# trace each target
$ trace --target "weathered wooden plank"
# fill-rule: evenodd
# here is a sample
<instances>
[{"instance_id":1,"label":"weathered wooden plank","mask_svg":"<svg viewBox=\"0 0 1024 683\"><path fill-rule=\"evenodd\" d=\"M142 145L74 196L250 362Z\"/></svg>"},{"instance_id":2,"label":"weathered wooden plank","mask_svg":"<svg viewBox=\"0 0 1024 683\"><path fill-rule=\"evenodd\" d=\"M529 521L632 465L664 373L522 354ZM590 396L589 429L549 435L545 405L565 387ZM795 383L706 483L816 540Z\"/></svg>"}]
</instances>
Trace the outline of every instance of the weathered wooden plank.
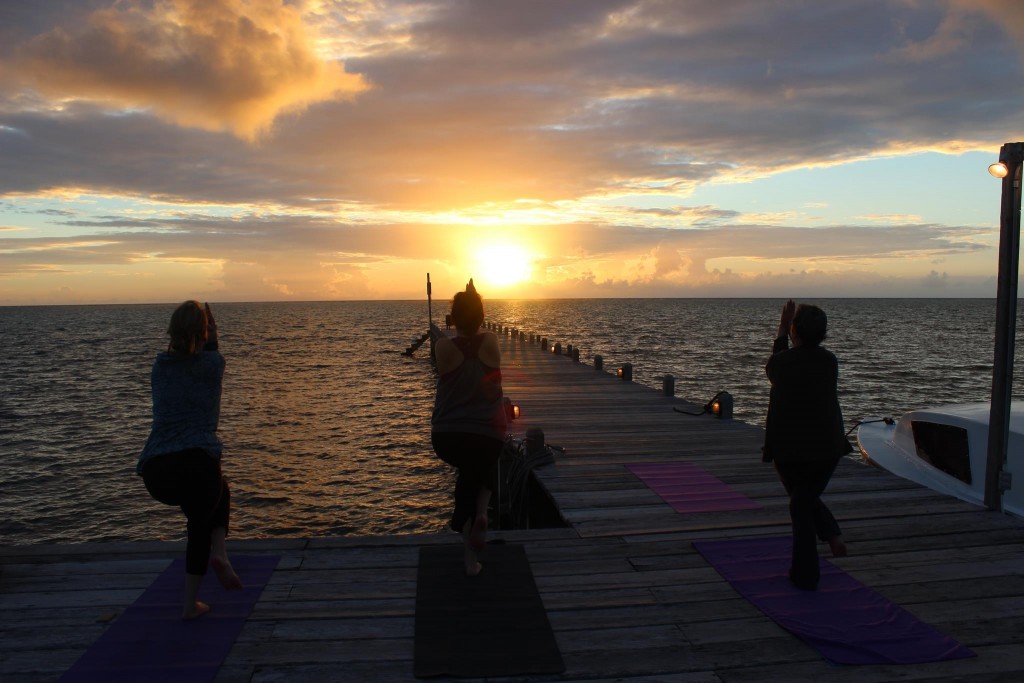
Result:
<instances>
[{"instance_id":1,"label":"weathered wooden plank","mask_svg":"<svg viewBox=\"0 0 1024 683\"><path fill-rule=\"evenodd\" d=\"M311 619L283 621L273 627L269 640L301 640L306 641L325 640L329 641L346 640L361 640L373 638L413 638L414 620L411 615L386 618L353 618Z\"/></svg>"},{"instance_id":2,"label":"weathered wooden plank","mask_svg":"<svg viewBox=\"0 0 1024 683\"><path fill-rule=\"evenodd\" d=\"M415 610L414 596L408 595L394 598L340 599L331 597L308 601L291 600L259 601L255 607L249 620L267 620L275 622L296 619L369 618L413 615Z\"/></svg>"},{"instance_id":3,"label":"weathered wooden plank","mask_svg":"<svg viewBox=\"0 0 1024 683\"><path fill-rule=\"evenodd\" d=\"M973 658L908 666L873 666L841 667L830 666L824 660L753 666L741 657L731 664L717 668L716 672L724 683L760 683L764 681L786 681L790 683L819 683L826 680L832 683L863 683L869 681L913 681L935 683L939 681L1013 681L1024 680L1024 663L1019 646L1013 645L974 648L978 657Z\"/></svg>"},{"instance_id":4,"label":"weathered wooden plank","mask_svg":"<svg viewBox=\"0 0 1024 683\"><path fill-rule=\"evenodd\" d=\"M0 612L41 608L118 607L131 604L143 593L144 587L135 589L55 591L10 593L0 593Z\"/></svg>"}]
</instances>

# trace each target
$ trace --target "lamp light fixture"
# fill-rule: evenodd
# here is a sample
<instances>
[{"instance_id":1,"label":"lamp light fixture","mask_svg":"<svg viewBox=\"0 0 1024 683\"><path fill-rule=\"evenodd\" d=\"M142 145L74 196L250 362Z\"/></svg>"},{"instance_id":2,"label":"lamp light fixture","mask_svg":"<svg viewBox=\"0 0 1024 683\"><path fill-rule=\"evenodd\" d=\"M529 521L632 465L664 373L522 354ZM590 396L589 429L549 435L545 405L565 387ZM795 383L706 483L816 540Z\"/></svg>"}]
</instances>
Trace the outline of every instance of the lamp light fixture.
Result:
<instances>
[{"instance_id":1,"label":"lamp light fixture","mask_svg":"<svg viewBox=\"0 0 1024 683\"><path fill-rule=\"evenodd\" d=\"M1001 162L990 164L987 171L993 176L997 178L1004 178L1009 174L1009 170L1006 164Z\"/></svg>"}]
</instances>

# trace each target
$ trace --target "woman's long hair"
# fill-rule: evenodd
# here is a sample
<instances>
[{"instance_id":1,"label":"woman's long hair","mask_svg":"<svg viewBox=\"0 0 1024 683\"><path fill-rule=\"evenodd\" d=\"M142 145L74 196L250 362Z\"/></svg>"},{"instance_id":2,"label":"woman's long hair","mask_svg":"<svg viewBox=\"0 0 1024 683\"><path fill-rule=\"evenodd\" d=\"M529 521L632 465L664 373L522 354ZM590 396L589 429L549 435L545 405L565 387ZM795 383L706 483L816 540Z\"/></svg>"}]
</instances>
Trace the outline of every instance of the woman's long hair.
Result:
<instances>
[{"instance_id":1,"label":"woman's long hair","mask_svg":"<svg viewBox=\"0 0 1024 683\"><path fill-rule=\"evenodd\" d=\"M186 354L192 354L200 352L208 337L208 322L204 307L197 301L191 300L184 302L178 306L172 315L167 333L170 337L169 351Z\"/></svg>"}]
</instances>

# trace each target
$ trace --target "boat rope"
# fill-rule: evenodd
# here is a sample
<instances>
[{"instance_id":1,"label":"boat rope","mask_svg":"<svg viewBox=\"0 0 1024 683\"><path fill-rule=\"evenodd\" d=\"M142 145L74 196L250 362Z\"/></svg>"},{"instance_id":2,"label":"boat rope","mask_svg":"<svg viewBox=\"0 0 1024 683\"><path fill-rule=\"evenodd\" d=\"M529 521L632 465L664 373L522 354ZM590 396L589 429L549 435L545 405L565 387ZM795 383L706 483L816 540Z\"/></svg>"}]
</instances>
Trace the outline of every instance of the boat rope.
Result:
<instances>
[{"instance_id":1,"label":"boat rope","mask_svg":"<svg viewBox=\"0 0 1024 683\"><path fill-rule=\"evenodd\" d=\"M895 420L890 417L885 417L883 418L868 420L862 420L855 423L846 434L847 438L856 429L862 425L883 422L890 426L895 424Z\"/></svg>"},{"instance_id":2,"label":"boat rope","mask_svg":"<svg viewBox=\"0 0 1024 683\"><path fill-rule=\"evenodd\" d=\"M554 452L565 453L565 448L546 443L531 446L527 439L507 435L498 465L499 470L498 483L498 528L507 529L522 529L529 528L529 479L531 471L535 468L555 461Z\"/></svg>"}]
</instances>

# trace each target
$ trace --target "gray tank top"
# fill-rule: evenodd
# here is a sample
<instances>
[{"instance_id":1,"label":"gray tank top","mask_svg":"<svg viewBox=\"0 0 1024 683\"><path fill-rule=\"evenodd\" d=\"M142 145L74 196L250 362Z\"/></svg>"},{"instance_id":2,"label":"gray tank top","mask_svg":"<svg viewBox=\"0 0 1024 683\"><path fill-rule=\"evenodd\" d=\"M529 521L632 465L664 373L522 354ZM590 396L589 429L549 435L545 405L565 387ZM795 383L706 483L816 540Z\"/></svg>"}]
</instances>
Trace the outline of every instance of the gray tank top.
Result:
<instances>
[{"instance_id":1,"label":"gray tank top","mask_svg":"<svg viewBox=\"0 0 1024 683\"><path fill-rule=\"evenodd\" d=\"M484 336L482 332L472 337L456 337L452 340L463 355L464 360L457 368L439 378L431 422L433 432L462 432L490 436L500 440L504 439L506 430L500 369L485 365L477 355Z\"/></svg>"}]
</instances>

